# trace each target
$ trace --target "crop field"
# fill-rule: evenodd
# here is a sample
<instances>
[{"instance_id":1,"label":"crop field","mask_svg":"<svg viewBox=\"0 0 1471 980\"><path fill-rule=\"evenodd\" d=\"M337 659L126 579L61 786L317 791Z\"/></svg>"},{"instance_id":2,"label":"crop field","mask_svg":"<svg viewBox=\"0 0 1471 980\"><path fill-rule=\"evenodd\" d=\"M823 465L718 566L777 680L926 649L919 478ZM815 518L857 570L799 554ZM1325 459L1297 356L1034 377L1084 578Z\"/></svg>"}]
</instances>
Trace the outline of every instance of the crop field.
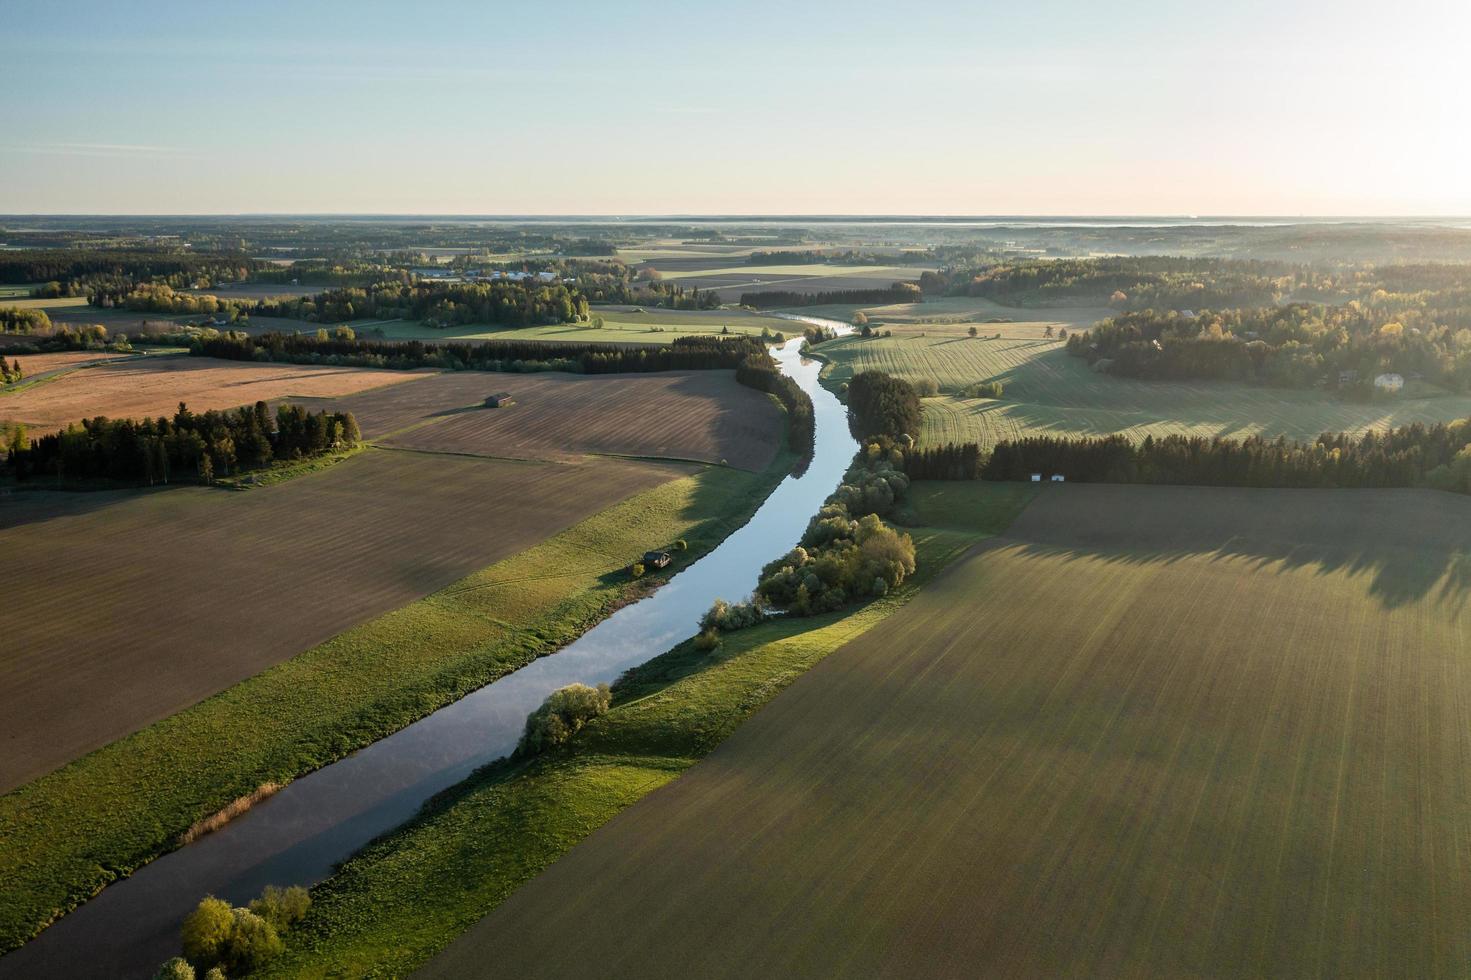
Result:
<instances>
[{"instance_id":1,"label":"crop field","mask_svg":"<svg viewBox=\"0 0 1471 980\"><path fill-rule=\"evenodd\" d=\"M1471 416L1471 396L1432 390L1432 395L1364 403L1345 401L1323 391L1261 387L1229 382L1156 382L1114 377L1091 371L1083 359L1069 356L1060 342L1012 334L1019 325L1000 325L1001 340L942 335L929 330L879 339L844 338L819 345L818 352L831 363L823 378L837 384L864 370L880 370L912 380L933 379L941 388L941 397L925 399L922 441L927 445L972 441L984 444L1035 435L1094 436L1118 433L1134 439L1171 434L1242 437L1252 435L1309 440L1328 430L1354 433L1424 422L1448 421ZM973 382L1002 381L1005 396L998 400L959 397L956 392Z\"/></svg>"},{"instance_id":2,"label":"crop field","mask_svg":"<svg viewBox=\"0 0 1471 980\"><path fill-rule=\"evenodd\" d=\"M72 370L84 366L127 358L130 354L105 351L81 351L35 354L12 354L0 352L0 356L8 362L19 361L27 380L60 371ZM5 411L0 406L0 415Z\"/></svg>"},{"instance_id":3,"label":"crop field","mask_svg":"<svg viewBox=\"0 0 1471 980\"><path fill-rule=\"evenodd\" d=\"M420 374L356 368L230 361L193 357L148 357L100 365L73 372L42 385L22 388L0 397L0 421L25 423L35 433L54 431L80 419L103 415L115 418L172 415L182 400L194 411L232 408L262 400L339 396L380 386L401 384L424 376Z\"/></svg>"},{"instance_id":4,"label":"crop field","mask_svg":"<svg viewBox=\"0 0 1471 980\"><path fill-rule=\"evenodd\" d=\"M354 412L364 435L384 445L417 450L569 462L590 453L721 462L756 472L769 465L780 445L781 411L768 396L736 383L732 373L711 371L588 376L559 373L466 372L441 373L409 384L377 389L341 398L299 401L310 408ZM483 408L486 396L502 391L511 393L516 404L498 408Z\"/></svg>"},{"instance_id":5,"label":"crop field","mask_svg":"<svg viewBox=\"0 0 1471 980\"><path fill-rule=\"evenodd\" d=\"M602 976L1456 976L1471 964L1471 878L1464 859L1471 844L1471 677L1463 612L1471 586L1471 500L1424 491L1290 491L1069 485L1048 488L1003 535L980 546L891 616L814 666L687 774L628 808L483 918L429 976L515 976L563 976L595 961Z\"/></svg>"},{"instance_id":6,"label":"crop field","mask_svg":"<svg viewBox=\"0 0 1471 980\"><path fill-rule=\"evenodd\" d=\"M0 566L0 590L13 614L5 626L6 657L0 660L0 793L292 656L365 619L403 605L551 535L616 502L687 472L676 465L604 459L575 466L369 450L320 473L241 494L190 486L154 492L20 493L0 498L5 560Z\"/></svg>"}]
</instances>

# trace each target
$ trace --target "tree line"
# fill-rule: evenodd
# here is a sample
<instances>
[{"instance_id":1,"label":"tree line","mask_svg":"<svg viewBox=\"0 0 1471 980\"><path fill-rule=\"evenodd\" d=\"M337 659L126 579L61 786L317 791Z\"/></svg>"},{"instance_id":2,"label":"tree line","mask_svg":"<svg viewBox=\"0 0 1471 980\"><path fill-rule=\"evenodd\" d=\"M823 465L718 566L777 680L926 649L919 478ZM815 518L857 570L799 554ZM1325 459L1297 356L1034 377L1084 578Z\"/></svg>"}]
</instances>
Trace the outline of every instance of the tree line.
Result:
<instances>
[{"instance_id":1,"label":"tree line","mask_svg":"<svg viewBox=\"0 0 1471 980\"><path fill-rule=\"evenodd\" d=\"M780 373L776 362L764 348L757 345L758 349L745 355L736 367L736 379L738 383L776 396L785 406L788 446L805 459L812 453L815 436L814 408L810 396L792 379Z\"/></svg>"},{"instance_id":2,"label":"tree line","mask_svg":"<svg viewBox=\"0 0 1471 980\"><path fill-rule=\"evenodd\" d=\"M1414 424L1385 432L1369 432L1357 437L1327 432L1310 443L1252 436L1243 439L1182 436L1148 437L1137 444L1120 435L1074 438L1036 437L998 442L986 458L976 444L940 447L906 455L906 473L914 479L976 479L1023 482L1040 473L1045 480L1056 473L1071 481L1260 487L1326 488L1339 487L1427 487L1471 493L1471 419L1444 424Z\"/></svg>"},{"instance_id":3,"label":"tree line","mask_svg":"<svg viewBox=\"0 0 1471 980\"><path fill-rule=\"evenodd\" d=\"M427 367L455 370L521 371L558 370L592 374L653 372L657 371L737 369L749 355L766 353L758 340L743 336L680 336L667 345L631 345L495 339L470 343L439 343L419 341L373 341L356 338L340 328L337 334L299 334L269 333L254 336L235 331L194 340L190 349L193 355L245 361L264 361L370 367L404 370Z\"/></svg>"},{"instance_id":4,"label":"tree line","mask_svg":"<svg viewBox=\"0 0 1471 980\"><path fill-rule=\"evenodd\" d=\"M918 284L907 282L896 282L887 287L809 292L785 291L773 290L741 293L740 305L759 309L837 304L851 304L884 305L922 302L923 296Z\"/></svg>"},{"instance_id":5,"label":"tree line","mask_svg":"<svg viewBox=\"0 0 1471 980\"><path fill-rule=\"evenodd\" d=\"M50 475L62 481L109 481L119 483L151 485L178 482L203 482L268 466L274 461L309 457L357 444L362 436L352 413L320 412L313 414L300 405L280 404L273 415L264 401L251 407L194 414L181 402L175 416L136 420L99 417L72 424L62 431L27 440L11 437L6 465L19 481Z\"/></svg>"}]
</instances>

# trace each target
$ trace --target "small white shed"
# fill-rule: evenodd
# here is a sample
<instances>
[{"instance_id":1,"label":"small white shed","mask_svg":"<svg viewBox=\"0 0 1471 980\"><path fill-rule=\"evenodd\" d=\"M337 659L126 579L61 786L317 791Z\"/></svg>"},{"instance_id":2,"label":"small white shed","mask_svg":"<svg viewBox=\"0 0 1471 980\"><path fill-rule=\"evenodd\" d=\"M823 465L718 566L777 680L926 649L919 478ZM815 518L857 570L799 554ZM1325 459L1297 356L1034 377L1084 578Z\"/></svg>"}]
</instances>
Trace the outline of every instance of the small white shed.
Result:
<instances>
[{"instance_id":1,"label":"small white shed","mask_svg":"<svg viewBox=\"0 0 1471 980\"><path fill-rule=\"evenodd\" d=\"M1042 473L1032 473L1031 476L1031 482L1042 482Z\"/></svg>"},{"instance_id":2,"label":"small white shed","mask_svg":"<svg viewBox=\"0 0 1471 980\"><path fill-rule=\"evenodd\" d=\"M1065 482L1065 476L1061 474L1054 474L1050 478L1051 482Z\"/></svg>"}]
</instances>

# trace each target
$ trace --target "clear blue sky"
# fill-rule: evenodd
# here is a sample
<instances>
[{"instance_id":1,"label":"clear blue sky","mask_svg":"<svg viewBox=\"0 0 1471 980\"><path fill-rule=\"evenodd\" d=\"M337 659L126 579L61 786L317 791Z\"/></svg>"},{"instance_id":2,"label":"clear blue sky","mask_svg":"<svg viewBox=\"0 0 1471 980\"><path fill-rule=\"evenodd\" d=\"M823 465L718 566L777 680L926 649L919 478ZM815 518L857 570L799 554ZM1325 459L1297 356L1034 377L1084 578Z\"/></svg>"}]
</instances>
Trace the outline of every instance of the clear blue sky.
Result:
<instances>
[{"instance_id":1,"label":"clear blue sky","mask_svg":"<svg viewBox=\"0 0 1471 980\"><path fill-rule=\"evenodd\" d=\"M1471 133L1464 106L1471 89L1471 6L1459 0L1244 2L1044 0L1040 2L786 3L245 3L5 0L0 40L4 109L0 135L0 212L786 213L1315 214L1471 214Z\"/></svg>"}]
</instances>

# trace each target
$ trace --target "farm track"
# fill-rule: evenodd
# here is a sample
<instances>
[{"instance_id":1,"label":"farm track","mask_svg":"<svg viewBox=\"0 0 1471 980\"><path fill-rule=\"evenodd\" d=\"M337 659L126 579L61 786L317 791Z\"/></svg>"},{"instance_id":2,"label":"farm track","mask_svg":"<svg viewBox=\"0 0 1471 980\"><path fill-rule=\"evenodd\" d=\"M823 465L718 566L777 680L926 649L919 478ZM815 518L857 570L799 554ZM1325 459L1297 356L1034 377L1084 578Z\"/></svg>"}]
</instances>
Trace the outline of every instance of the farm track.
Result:
<instances>
[{"instance_id":1,"label":"farm track","mask_svg":"<svg viewBox=\"0 0 1471 980\"><path fill-rule=\"evenodd\" d=\"M603 976L1461 976L1471 964L1471 668L1464 657L1471 582L1471 501L1423 491L1285 491L1076 485L1048 489L1006 532L966 557L885 622L823 660L684 776L620 814L483 919L434 964L431 975L563 976L594 960Z\"/></svg>"},{"instance_id":2,"label":"farm track","mask_svg":"<svg viewBox=\"0 0 1471 980\"><path fill-rule=\"evenodd\" d=\"M521 550L616 502L685 472L671 465L605 459L571 466L370 450L319 474L235 495L191 486L158 491L75 494L27 493L0 499L0 527L5 527L6 555L0 585L14 608L27 610L5 628L8 656L0 667L0 793L294 655L363 620L403 605Z\"/></svg>"}]
</instances>

